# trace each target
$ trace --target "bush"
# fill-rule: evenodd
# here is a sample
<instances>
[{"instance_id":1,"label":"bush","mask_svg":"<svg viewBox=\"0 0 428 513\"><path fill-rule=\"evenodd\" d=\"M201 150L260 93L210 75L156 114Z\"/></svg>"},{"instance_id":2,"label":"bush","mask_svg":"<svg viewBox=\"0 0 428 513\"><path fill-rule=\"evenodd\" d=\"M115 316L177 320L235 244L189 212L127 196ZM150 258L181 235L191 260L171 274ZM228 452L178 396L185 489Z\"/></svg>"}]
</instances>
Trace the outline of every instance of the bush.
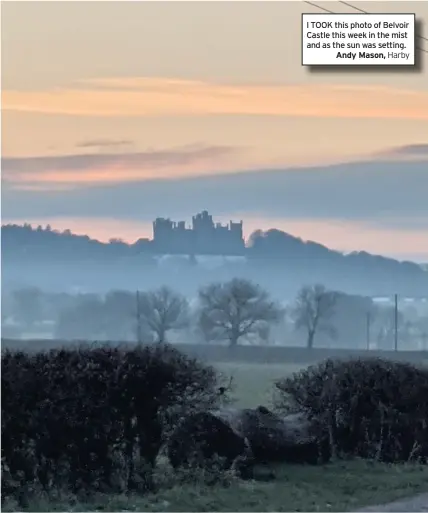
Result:
<instances>
[{"instance_id":1,"label":"bush","mask_svg":"<svg viewBox=\"0 0 428 513\"><path fill-rule=\"evenodd\" d=\"M219 406L218 379L214 369L186 356L167 344L156 344L128 349L122 347L104 346L93 348L83 345L76 349L61 349L48 352L31 354L7 351L2 354L2 498L10 497L23 503L27 494L35 488L47 491L63 486L74 493L113 490L148 490L153 487L152 472L159 451L172 426L186 413L203 408Z\"/></svg>"},{"instance_id":2,"label":"bush","mask_svg":"<svg viewBox=\"0 0 428 513\"><path fill-rule=\"evenodd\" d=\"M333 455L350 455L390 462L417 460L426 463L428 456L428 369L416 367L410 364L378 359L362 359L343 361L329 359L280 381L276 385L278 394L275 400L277 408L281 410L303 410L323 428L327 430Z\"/></svg>"}]
</instances>

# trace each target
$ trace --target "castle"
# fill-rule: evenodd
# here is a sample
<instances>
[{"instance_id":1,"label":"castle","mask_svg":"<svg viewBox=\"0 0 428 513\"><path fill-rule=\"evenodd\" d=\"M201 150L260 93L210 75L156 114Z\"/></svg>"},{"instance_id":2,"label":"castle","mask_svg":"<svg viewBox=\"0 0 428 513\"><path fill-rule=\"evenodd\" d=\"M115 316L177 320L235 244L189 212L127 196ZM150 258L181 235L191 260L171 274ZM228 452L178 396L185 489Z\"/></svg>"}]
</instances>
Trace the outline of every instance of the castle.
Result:
<instances>
[{"instance_id":1,"label":"castle","mask_svg":"<svg viewBox=\"0 0 428 513\"><path fill-rule=\"evenodd\" d=\"M219 223L214 223L212 217L206 210L192 217L192 228L186 227L184 221L175 222L164 218L157 218L153 223L153 246L155 251L163 254L212 255L243 255L245 250L245 243L243 237L243 222L234 222L230 221L229 225L224 226Z\"/></svg>"}]
</instances>

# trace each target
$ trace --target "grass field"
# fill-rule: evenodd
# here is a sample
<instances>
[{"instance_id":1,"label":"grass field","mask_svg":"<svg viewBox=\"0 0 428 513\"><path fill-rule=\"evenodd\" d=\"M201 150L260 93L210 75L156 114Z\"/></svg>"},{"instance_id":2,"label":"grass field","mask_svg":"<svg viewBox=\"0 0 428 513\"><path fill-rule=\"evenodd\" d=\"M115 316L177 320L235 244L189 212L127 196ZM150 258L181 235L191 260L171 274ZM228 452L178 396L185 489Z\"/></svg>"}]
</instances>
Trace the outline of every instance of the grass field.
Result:
<instances>
[{"instance_id":1,"label":"grass field","mask_svg":"<svg viewBox=\"0 0 428 513\"><path fill-rule=\"evenodd\" d=\"M218 363L214 365L226 379L233 378L234 395L236 399L235 405L240 407L249 408L254 408L261 404L265 405L269 407L271 405L272 393L275 381L296 372L306 366L291 364L256 364Z\"/></svg>"},{"instance_id":2,"label":"grass field","mask_svg":"<svg viewBox=\"0 0 428 513\"><path fill-rule=\"evenodd\" d=\"M55 500L40 497L29 504L28 511L355 511L363 506L375 505L423 492L428 492L428 466L412 464L389 465L359 460L334 462L321 467L286 465L272 467L277 478L269 482L244 482L230 476L213 486L206 485L200 475L194 477L193 482L181 483L168 467L161 466L158 472L161 488L156 494L143 496L99 495L89 501L81 502L75 498L62 496ZM269 406L271 400L274 381L299 370L303 366L290 364L252 364L218 363L217 367L227 380L232 375L237 406L252 407L262 404ZM18 510L13 504L4 504L3 511Z\"/></svg>"}]
</instances>

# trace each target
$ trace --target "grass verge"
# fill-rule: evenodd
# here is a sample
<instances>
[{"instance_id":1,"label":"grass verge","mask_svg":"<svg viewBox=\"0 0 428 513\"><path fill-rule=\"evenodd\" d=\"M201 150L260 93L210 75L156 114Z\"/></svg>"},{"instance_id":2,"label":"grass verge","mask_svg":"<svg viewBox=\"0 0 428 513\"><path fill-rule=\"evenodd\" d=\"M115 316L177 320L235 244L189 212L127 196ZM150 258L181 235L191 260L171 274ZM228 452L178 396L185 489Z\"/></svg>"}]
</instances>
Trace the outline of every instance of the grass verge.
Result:
<instances>
[{"instance_id":1,"label":"grass verge","mask_svg":"<svg viewBox=\"0 0 428 513\"><path fill-rule=\"evenodd\" d=\"M161 489L155 494L143 496L133 495L116 495L100 494L83 502L73 497L60 496L55 500L49 500L43 496L33 497L26 511L174 511L178 512L211 511L355 511L362 507L380 504L428 491L428 466L414 465L392 465L357 460L332 463L321 467L286 465L273 467L276 473L276 480L269 482L261 482L255 481L245 482L232 478L220 484L209 486L199 481L188 483L178 483L171 474L162 472L163 480ZM3 511L17 511L16 504L3 504Z\"/></svg>"}]
</instances>

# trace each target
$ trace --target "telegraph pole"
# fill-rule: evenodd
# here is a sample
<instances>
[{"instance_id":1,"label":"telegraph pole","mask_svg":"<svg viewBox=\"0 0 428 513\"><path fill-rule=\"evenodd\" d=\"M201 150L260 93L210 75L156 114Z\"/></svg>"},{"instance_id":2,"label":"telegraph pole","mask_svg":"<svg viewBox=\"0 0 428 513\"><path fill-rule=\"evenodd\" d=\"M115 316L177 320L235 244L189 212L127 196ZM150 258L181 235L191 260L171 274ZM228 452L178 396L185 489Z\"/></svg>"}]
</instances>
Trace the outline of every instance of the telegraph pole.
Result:
<instances>
[{"instance_id":1,"label":"telegraph pole","mask_svg":"<svg viewBox=\"0 0 428 513\"><path fill-rule=\"evenodd\" d=\"M141 338L141 320L140 301L140 297L138 289L136 292L136 314L137 324L136 328L137 342L139 344L142 342Z\"/></svg>"},{"instance_id":2,"label":"telegraph pole","mask_svg":"<svg viewBox=\"0 0 428 513\"><path fill-rule=\"evenodd\" d=\"M394 348L397 353L398 349L398 296L396 293L394 297L395 302L394 311Z\"/></svg>"},{"instance_id":3,"label":"telegraph pole","mask_svg":"<svg viewBox=\"0 0 428 513\"><path fill-rule=\"evenodd\" d=\"M366 346L367 350L370 350L370 332L371 316L370 312L367 312L366 319Z\"/></svg>"}]
</instances>

